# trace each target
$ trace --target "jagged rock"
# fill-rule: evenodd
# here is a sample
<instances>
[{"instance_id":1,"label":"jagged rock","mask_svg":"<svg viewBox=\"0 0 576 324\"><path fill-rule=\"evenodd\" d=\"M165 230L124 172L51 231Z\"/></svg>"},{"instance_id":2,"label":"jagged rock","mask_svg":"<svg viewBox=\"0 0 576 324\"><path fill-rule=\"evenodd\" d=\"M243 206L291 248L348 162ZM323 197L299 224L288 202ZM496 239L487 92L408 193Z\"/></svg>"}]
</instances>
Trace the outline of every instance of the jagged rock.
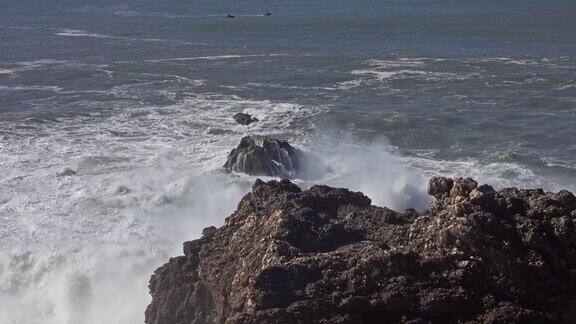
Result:
<instances>
[{"instance_id":1,"label":"jagged rock","mask_svg":"<svg viewBox=\"0 0 576 324\"><path fill-rule=\"evenodd\" d=\"M242 138L238 146L230 152L224 167L230 171L246 173L252 175L258 175L277 176L283 178L292 178L300 171L305 158L304 153L291 146L288 142L268 137L263 137L247 136Z\"/></svg>"},{"instance_id":2,"label":"jagged rock","mask_svg":"<svg viewBox=\"0 0 576 324\"><path fill-rule=\"evenodd\" d=\"M428 194L433 196L438 199L442 198L449 195L453 185L453 180L448 178L440 177L434 177L429 181L428 188Z\"/></svg>"},{"instance_id":3,"label":"jagged rock","mask_svg":"<svg viewBox=\"0 0 576 324\"><path fill-rule=\"evenodd\" d=\"M153 299L146 311L146 323L435 323L571 323L576 321L576 197L568 191L549 193L539 190L508 188L497 191L487 185L479 186L471 179L433 178L428 190L438 198L422 214L410 209L403 213L371 205L370 199L361 193L324 186L314 186L305 191L286 180L265 182L258 180L221 228L207 228L200 239L184 243L184 255L176 257L155 271L149 286Z\"/></svg>"},{"instance_id":4,"label":"jagged rock","mask_svg":"<svg viewBox=\"0 0 576 324\"><path fill-rule=\"evenodd\" d=\"M236 122L237 123L243 125L248 125L254 122L257 122L258 120L257 118L253 117L249 114L243 113L236 113L233 117L233 118Z\"/></svg>"},{"instance_id":5,"label":"jagged rock","mask_svg":"<svg viewBox=\"0 0 576 324\"><path fill-rule=\"evenodd\" d=\"M450 191L450 195L453 196L467 197L477 186L477 182L470 178L458 178L453 181L452 187Z\"/></svg>"}]
</instances>

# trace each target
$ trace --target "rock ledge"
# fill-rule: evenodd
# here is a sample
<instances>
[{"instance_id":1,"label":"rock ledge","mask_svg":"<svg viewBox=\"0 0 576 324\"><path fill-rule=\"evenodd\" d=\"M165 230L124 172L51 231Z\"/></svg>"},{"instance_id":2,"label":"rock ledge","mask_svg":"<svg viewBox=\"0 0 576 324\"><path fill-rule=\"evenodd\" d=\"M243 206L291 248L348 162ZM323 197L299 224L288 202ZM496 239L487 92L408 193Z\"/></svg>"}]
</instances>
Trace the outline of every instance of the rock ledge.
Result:
<instances>
[{"instance_id":1,"label":"rock ledge","mask_svg":"<svg viewBox=\"0 0 576 324\"><path fill-rule=\"evenodd\" d=\"M422 214L410 209L401 213L382 207L372 206L369 198L358 192L316 185L305 191L286 180L265 182L258 180L221 228L208 227L200 239L184 243L184 255L173 258L154 272L149 287L153 299L146 311L146 323L397 323L445 323L468 322L499 323L576 323L576 236L573 228L576 215L576 197L567 191L546 194L543 190L509 188L498 191L487 185L478 186L473 179L432 178L429 185L429 193L437 198Z\"/></svg>"}]
</instances>

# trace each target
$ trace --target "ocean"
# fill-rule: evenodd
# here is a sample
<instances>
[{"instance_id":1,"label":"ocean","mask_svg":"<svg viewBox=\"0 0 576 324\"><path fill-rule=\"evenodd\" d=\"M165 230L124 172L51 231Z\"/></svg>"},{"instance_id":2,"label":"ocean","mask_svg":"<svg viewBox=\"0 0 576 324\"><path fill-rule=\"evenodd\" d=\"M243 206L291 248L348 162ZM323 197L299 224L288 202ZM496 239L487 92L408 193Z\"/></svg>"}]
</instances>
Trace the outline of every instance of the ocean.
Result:
<instances>
[{"instance_id":1,"label":"ocean","mask_svg":"<svg viewBox=\"0 0 576 324\"><path fill-rule=\"evenodd\" d=\"M182 241L197 238L205 226L222 224L257 177L221 172L228 152L246 135L274 135L319 156L331 170L311 180L293 179L303 187L318 183L364 191L376 204L401 210L410 207L422 209L427 205L426 180L434 175L471 177L499 188L508 186L576 189L576 2L571 0L475 1L438 0L344 1L142 1L0 0L0 283L0 323L142 323L149 298L146 285L155 268L181 252ZM236 125L231 115L246 111L260 120L248 126Z\"/></svg>"}]
</instances>

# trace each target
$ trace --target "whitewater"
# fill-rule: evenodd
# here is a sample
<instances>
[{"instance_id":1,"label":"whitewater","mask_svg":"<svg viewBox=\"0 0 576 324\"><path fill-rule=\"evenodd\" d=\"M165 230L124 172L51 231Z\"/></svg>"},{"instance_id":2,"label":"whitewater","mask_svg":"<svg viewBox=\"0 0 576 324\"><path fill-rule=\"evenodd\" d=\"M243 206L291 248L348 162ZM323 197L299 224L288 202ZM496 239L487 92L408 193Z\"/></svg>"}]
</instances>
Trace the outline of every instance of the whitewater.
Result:
<instances>
[{"instance_id":1,"label":"whitewater","mask_svg":"<svg viewBox=\"0 0 576 324\"><path fill-rule=\"evenodd\" d=\"M576 190L576 48L572 39L576 26L574 2L561 0L553 7L541 1L470 4L437 1L409 2L334 1L329 4L287 3L256 1L241 5L235 2L115 3L83 4L68 0L48 5L35 0L28 4L10 0L0 3L0 127L0 323L142 323L149 302L148 281L155 268L181 252L182 242L199 237L204 227L223 224L257 177L223 171L228 152L246 135L268 135L289 141L293 146L316 154L331 170L313 179L292 179L303 188L320 183L364 192L375 204L398 210L409 208L424 209L430 201L425 188L429 176L470 177L498 188L510 186ZM246 126L236 124L231 116L239 112L249 113L260 121ZM228 12L237 14L236 20L223 18Z\"/></svg>"},{"instance_id":2,"label":"whitewater","mask_svg":"<svg viewBox=\"0 0 576 324\"><path fill-rule=\"evenodd\" d=\"M1 153L1 240L3 248L0 259L0 296L3 306L0 317L12 323L138 323L143 321L143 312L150 299L147 293L147 282L153 270L171 256L179 254L182 242L199 236L204 226L221 225L256 178L238 174L227 174L221 170L229 150L234 147L243 135L275 135L289 140L299 147L316 152L332 170L325 176L312 182L295 179L302 187L317 183L341 186L365 192L377 204L400 210L410 207L421 209L426 205L425 182L429 175L468 176L497 185L546 185L549 189L554 186L518 165L506 163L491 163L484 165L468 161L444 161L404 156L383 137L368 143L357 144L350 133L342 132L337 141L326 139L333 135L311 137L306 130L314 127L312 120L331 108L267 101L254 101L232 96L211 95L185 99L173 105L162 107L120 107L108 116L55 117L50 119L28 118L17 124L3 122L4 135ZM248 112L261 121L249 126L236 125L230 116L237 112ZM514 180L506 180L505 173L519 174Z\"/></svg>"}]
</instances>

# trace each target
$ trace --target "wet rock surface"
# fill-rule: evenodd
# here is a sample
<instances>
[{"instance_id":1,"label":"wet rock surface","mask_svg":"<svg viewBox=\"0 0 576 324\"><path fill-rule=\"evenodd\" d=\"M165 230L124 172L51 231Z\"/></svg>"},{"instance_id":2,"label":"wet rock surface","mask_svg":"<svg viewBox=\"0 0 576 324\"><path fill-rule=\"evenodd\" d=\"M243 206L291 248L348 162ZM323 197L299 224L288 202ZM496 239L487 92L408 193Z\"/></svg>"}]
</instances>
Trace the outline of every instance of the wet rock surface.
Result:
<instances>
[{"instance_id":1,"label":"wet rock surface","mask_svg":"<svg viewBox=\"0 0 576 324\"><path fill-rule=\"evenodd\" d=\"M59 172L57 174L58 177L73 176L77 174L77 171L69 167L67 167L65 168Z\"/></svg>"},{"instance_id":2,"label":"wet rock surface","mask_svg":"<svg viewBox=\"0 0 576 324\"><path fill-rule=\"evenodd\" d=\"M277 176L283 178L291 178L301 171L302 163L305 157L303 152L291 146L288 142L281 140L268 137L247 136L242 138L238 146L231 151L224 166L229 171L245 173L251 175L256 175Z\"/></svg>"},{"instance_id":3,"label":"wet rock surface","mask_svg":"<svg viewBox=\"0 0 576 324\"><path fill-rule=\"evenodd\" d=\"M253 117L249 114L243 113L236 113L236 114L232 116L236 123L243 125L248 125L254 122L257 122L258 120L257 118Z\"/></svg>"},{"instance_id":4,"label":"wet rock surface","mask_svg":"<svg viewBox=\"0 0 576 324\"><path fill-rule=\"evenodd\" d=\"M372 206L369 198L358 192L324 186L314 186L305 191L286 180L265 182L257 180L252 189L240 202L237 209L220 228L208 227L200 239L184 243L184 255L173 258L154 272L149 287L153 299L146 311L146 323L429 323L481 322L486 323L572 323L576 321L576 236L573 228L576 215L576 197L568 191L546 193L539 189L508 188L497 191L487 185L480 186L472 179L432 178L428 192L438 198L421 214L411 209L401 213L382 207Z\"/></svg>"}]
</instances>

